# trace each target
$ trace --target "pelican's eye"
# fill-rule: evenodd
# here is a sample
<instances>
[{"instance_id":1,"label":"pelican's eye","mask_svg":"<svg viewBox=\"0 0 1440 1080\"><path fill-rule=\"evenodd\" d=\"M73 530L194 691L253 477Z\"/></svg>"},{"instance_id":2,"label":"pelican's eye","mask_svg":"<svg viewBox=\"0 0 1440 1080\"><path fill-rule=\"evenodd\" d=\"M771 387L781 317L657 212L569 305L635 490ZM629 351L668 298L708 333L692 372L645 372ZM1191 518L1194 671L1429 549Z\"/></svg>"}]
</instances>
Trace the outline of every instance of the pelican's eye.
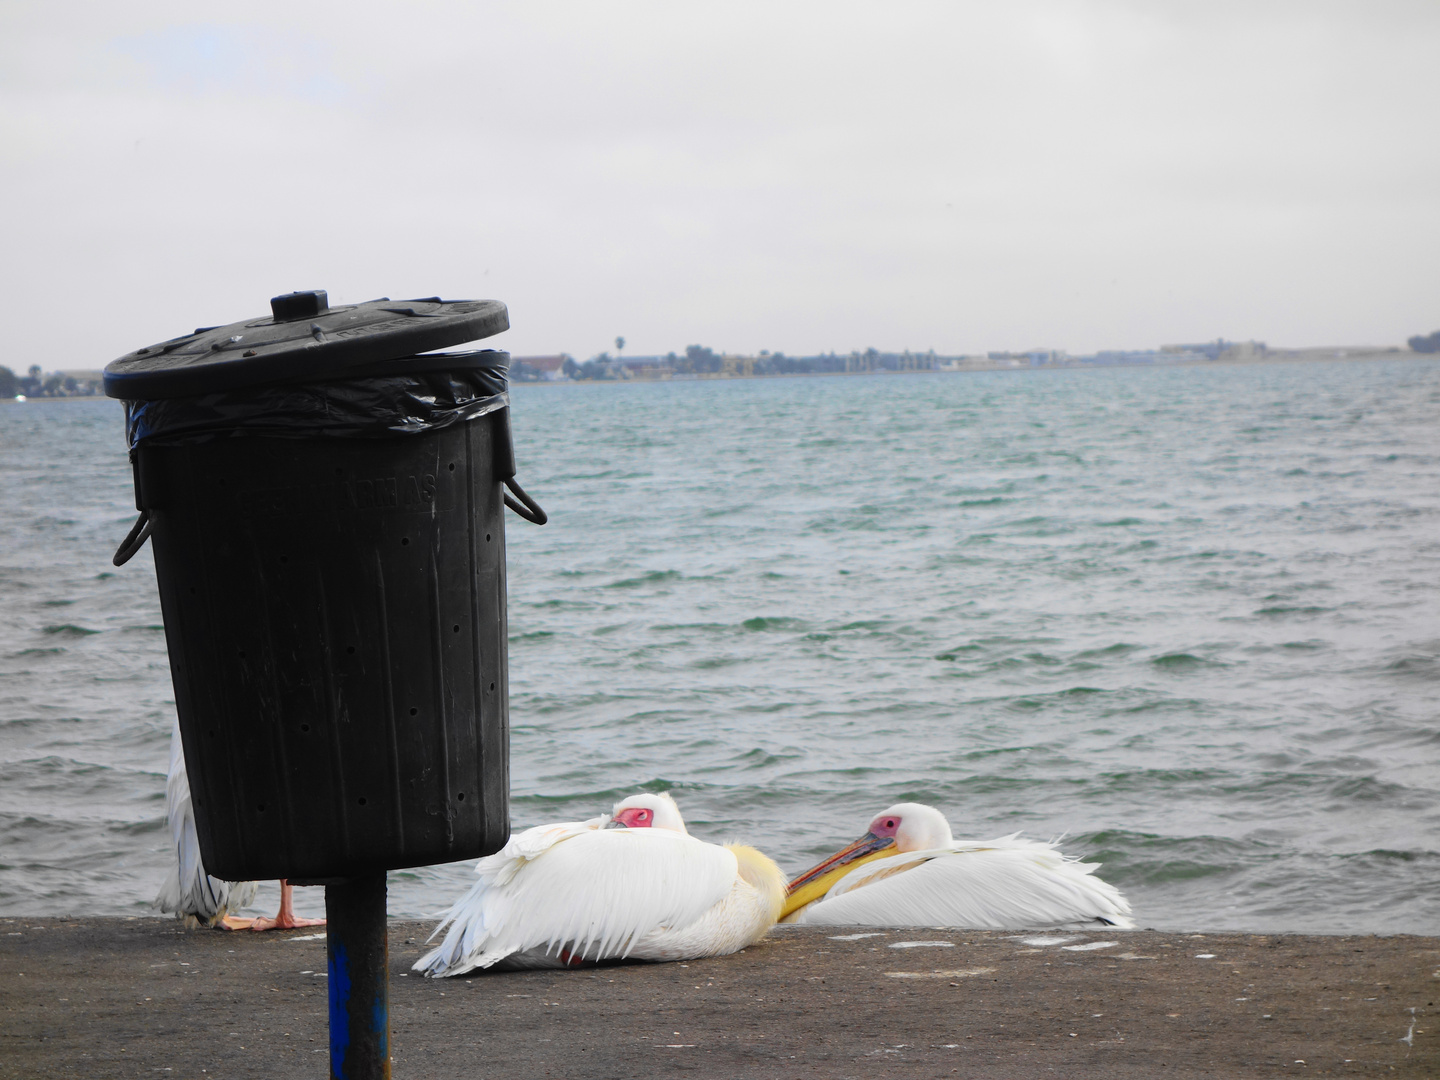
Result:
<instances>
[{"instance_id":1,"label":"pelican's eye","mask_svg":"<svg viewBox=\"0 0 1440 1080\"><path fill-rule=\"evenodd\" d=\"M878 837L894 837L902 821L901 817L891 816L875 818L871 824L869 832Z\"/></svg>"},{"instance_id":2,"label":"pelican's eye","mask_svg":"<svg viewBox=\"0 0 1440 1080\"><path fill-rule=\"evenodd\" d=\"M615 821L627 828L648 828L653 827L653 811L648 809L631 807L620 811L615 817Z\"/></svg>"}]
</instances>

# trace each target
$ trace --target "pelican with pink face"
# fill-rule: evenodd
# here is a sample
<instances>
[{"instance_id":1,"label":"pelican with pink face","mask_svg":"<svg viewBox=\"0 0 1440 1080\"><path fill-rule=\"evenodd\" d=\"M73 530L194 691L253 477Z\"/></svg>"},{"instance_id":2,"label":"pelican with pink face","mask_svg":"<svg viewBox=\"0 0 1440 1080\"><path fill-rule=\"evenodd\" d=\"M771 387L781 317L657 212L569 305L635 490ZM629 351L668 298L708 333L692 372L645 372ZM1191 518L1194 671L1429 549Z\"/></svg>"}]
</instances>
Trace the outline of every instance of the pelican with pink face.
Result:
<instances>
[{"instance_id":1,"label":"pelican with pink face","mask_svg":"<svg viewBox=\"0 0 1440 1080\"><path fill-rule=\"evenodd\" d=\"M954 840L947 819L935 808L919 803L897 803L878 814L861 837L791 881L782 921L824 925L907 926L942 926L973 929L1032 929L1058 927L1134 927L1130 906L1115 887L1093 875L1098 866L1061 853L1056 844L1023 839L1018 833L988 841Z\"/></svg>"},{"instance_id":2,"label":"pelican with pink face","mask_svg":"<svg viewBox=\"0 0 1440 1080\"><path fill-rule=\"evenodd\" d=\"M622 828L660 828L688 835L682 816L672 797L667 793L646 793L628 797L614 805L610 819L603 827L607 829Z\"/></svg>"},{"instance_id":3,"label":"pelican with pink face","mask_svg":"<svg viewBox=\"0 0 1440 1080\"><path fill-rule=\"evenodd\" d=\"M690 836L677 806L669 794L642 793L619 801L609 814L583 821L538 826L513 836L502 852L478 860L476 885L452 907L432 937L445 933L442 943L419 960L413 968L438 978L493 967L499 969L569 967L606 959L679 960L732 953L760 939L778 919L785 896L785 877L775 864L755 849L737 844L716 846Z\"/></svg>"}]
</instances>

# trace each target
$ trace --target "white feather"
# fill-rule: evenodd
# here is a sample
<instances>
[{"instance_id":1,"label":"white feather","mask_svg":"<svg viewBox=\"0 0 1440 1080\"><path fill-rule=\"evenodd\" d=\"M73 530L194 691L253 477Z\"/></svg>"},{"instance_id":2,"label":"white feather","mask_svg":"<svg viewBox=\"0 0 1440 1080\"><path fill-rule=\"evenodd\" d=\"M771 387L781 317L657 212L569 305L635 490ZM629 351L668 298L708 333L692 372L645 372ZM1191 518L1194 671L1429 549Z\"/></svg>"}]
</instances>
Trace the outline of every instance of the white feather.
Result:
<instances>
[{"instance_id":1,"label":"white feather","mask_svg":"<svg viewBox=\"0 0 1440 1080\"><path fill-rule=\"evenodd\" d=\"M563 967L579 962L621 958L665 960L731 953L759 939L775 921L783 895L784 879L773 863L749 849L720 847L665 828L601 829L608 818L540 826L514 836L501 852L478 861L476 884L449 910L431 938L445 932L444 940L413 966L431 976L449 976L490 967Z\"/></svg>"},{"instance_id":2,"label":"white feather","mask_svg":"<svg viewBox=\"0 0 1440 1080\"><path fill-rule=\"evenodd\" d=\"M1130 906L1115 887L1093 875L1098 866L1061 854L1056 844L1024 839L1015 834L989 841L953 841L945 847L909 852L862 864L834 884L824 897L798 912L792 921L815 925L946 926L976 929L1024 929L1102 923L1123 928L1134 927Z\"/></svg>"},{"instance_id":3,"label":"white feather","mask_svg":"<svg viewBox=\"0 0 1440 1080\"><path fill-rule=\"evenodd\" d=\"M167 782L167 817L177 857L175 866L154 902L162 912L172 912L183 918L188 916L208 925L215 923L231 911L240 909L253 902L258 888L258 882L229 882L209 876L204 869L198 842L178 720L172 731L169 772Z\"/></svg>"}]
</instances>

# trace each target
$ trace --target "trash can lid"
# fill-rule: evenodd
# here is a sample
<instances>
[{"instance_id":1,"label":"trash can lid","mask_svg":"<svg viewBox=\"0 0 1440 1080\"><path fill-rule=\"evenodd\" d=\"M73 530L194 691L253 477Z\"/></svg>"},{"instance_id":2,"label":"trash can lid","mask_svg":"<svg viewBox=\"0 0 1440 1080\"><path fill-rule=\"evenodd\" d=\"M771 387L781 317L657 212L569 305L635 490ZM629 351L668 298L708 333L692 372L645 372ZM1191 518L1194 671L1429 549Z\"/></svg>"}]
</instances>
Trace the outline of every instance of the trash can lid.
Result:
<instances>
[{"instance_id":1,"label":"trash can lid","mask_svg":"<svg viewBox=\"0 0 1440 1080\"><path fill-rule=\"evenodd\" d=\"M487 337L509 328L507 310L503 302L492 300L443 301L436 297L396 301L387 298L331 308L324 289L274 296L271 315L217 327L202 327L189 334L126 354L105 367L104 386L107 396L135 401L191 396L273 382L342 377L348 369Z\"/></svg>"}]
</instances>

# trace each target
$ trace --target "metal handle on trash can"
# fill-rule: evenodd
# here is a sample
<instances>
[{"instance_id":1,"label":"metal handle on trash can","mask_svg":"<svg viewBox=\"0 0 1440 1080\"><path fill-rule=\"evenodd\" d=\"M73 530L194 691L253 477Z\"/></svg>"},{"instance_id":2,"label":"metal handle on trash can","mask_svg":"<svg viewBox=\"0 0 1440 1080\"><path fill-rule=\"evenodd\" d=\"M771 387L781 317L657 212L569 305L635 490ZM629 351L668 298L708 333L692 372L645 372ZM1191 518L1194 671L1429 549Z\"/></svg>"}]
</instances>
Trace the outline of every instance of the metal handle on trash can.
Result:
<instances>
[{"instance_id":1,"label":"metal handle on trash can","mask_svg":"<svg viewBox=\"0 0 1440 1080\"><path fill-rule=\"evenodd\" d=\"M494 446L495 476L514 494L504 493L504 504L524 519L538 525L545 525L549 515L515 482L516 464L508 405L495 413Z\"/></svg>"},{"instance_id":2,"label":"metal handle on trash can","mask_svg":"<svg viewBox=\"0 0 1440 1080\"><path fill-rule=\"evenodd\" d=\"M112 560L113 564L118 567L128 562L144 544L151 534L153 526L148 510L141 510L139 517L115 553Z\"/></svg>"},{"instance_id":3,"label":"metal handle on trash can","mask_svg":"<svg viewBox=\"0 0 1440 1080\"><path fill-rule=\"evenodd\" d=\"M514 499L509 492L504 494L504 504L524 519L538 525L544 525L548 520L548 515L515 481L513 477L509 477L502 480L510 492L514 493Z\"/></svg>"}]
</instances>

